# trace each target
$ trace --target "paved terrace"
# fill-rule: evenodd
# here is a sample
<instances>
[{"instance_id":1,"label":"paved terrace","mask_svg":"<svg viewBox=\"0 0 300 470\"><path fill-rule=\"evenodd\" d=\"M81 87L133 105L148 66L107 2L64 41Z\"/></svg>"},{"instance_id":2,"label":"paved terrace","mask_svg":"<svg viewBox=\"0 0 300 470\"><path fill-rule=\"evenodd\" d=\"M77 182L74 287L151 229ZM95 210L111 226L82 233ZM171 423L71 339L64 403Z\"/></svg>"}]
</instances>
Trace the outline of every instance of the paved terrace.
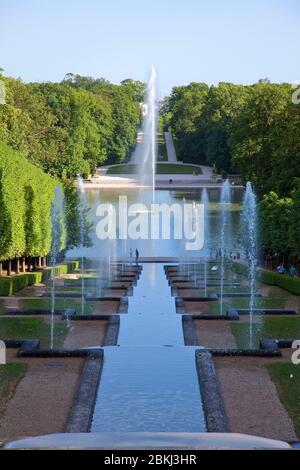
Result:
<instances>
[{"instance_id":1,"label":"paved terrace","mask_svg":"<svg viewBox=\"0 0 300 470\"><path fill-rule=\"evenodd\" d=\"M174 189L201 188L205 187L218 189L221 188L221 183L212 182L208 167L201 166L203 173L199 175L167 174L156 175L155 184L156 189ZM84 180L84 185L85 189L119 189L117 188L135 189L140 187L137 180L134 175L130 176L120 174L112 176L107 176L102 170L93 181ZM242 185L234 185L234 187L239 189L243 187Z\"/></svg>"}]
</instances>

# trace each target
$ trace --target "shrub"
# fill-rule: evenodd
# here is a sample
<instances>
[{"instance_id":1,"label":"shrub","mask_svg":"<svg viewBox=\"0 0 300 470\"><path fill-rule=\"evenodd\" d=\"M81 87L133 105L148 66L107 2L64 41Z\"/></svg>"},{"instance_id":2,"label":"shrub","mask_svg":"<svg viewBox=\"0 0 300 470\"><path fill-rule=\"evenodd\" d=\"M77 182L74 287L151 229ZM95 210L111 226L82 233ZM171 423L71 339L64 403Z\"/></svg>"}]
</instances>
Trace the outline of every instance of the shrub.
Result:
<instances>
[{"instance_id":1,"label":"shrub","mask_svg":"<svg viewBox=\"0 0 300 470\"><path fill-rule=\"evenodd\" d=\"M300 277L293 277L286 275L281 274L260 268L257 268L257 278L259 281L269 285L280 287L295 295L300 295ZM235 263L228 260L227 264L232 270L238 274L248 277L249 270L248 267L240 263Z\"/></svg>"},{"instance_id":2,"label":"shrub","mask_svg":"<svg viewBox=\"0 0 300 470\"><path fill-rule=\"evenodd\" d=\"M296 295L300 295L300 278L296 277L292 277L290 276L269 271L262 269L258 269L258 279L262 282L271 285L277 286L282 288Z\"/></svg>"},{"instance_id":3,"label":"shrub","mask_svg":"<svg viewBox=\"0 0 300 470\"><path fill-rule=\"evenodd\" d=\"M12 295L16 292L28 286L38 283L42 282L42 272L35 272L33 273L29 273L17 275L13 277L0 278L0 296L7 296Z\"/></svg>"},{"instance_id":4,"label":"shrub","mask_svg":"<svg viewBox=\"0 0 300 470\"><path fill-rule=\"evenodd\" d=\"M71 261L71 262L53 267L47 268L42 271L27 273L16 275L12 277L4 277L0 278L0 296L8 296L12 295L16 292L28 286L43 282L51 278L52 275L58 276L66 274L74 270L79 268L79 261Z\"/></svg>"},{"instance_id":5,"label":"shrub","mask_svg":"<svg viewBox=\"0 0 300 470\"><path fill-rule=\"evenodd\" d=\"M4 144L0 142L0 261L9 260L23 256L44 256L49 253L51 240L51 206L54 194L54 190L58 183L55 179L47 175L41 170L28 162L23 155L15 151Z\"/></svg>"}]
</instances>

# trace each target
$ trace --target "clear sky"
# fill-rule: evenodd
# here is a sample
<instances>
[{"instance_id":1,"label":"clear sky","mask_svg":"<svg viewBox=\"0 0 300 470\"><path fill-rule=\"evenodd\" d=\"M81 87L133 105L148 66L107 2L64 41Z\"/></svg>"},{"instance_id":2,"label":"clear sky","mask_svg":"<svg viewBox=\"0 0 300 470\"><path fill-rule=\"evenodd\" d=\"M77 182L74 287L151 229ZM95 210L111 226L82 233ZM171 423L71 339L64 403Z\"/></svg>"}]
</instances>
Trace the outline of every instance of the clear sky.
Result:
<instances>
[{"instance_id":1,"label":"clear sky","mask_svg":"<svg viewBox=\"0 0 300 470\"><path fill-rule=\"evenodd\" d=\"M203 81L211 84L226 81L238 83L254 83L260 78L267 77L276 82L300 80L299 59L300 33L300 0L147 0L43 0L0 0L0 65L8 76L20 77L25 81L59 81L69 72L105 78L116 83L128 77L146 81L151 64L156 64L159 76L161 95L168 93L174 85L186 84L192 81Z\"/></svg>"}]
</instances>

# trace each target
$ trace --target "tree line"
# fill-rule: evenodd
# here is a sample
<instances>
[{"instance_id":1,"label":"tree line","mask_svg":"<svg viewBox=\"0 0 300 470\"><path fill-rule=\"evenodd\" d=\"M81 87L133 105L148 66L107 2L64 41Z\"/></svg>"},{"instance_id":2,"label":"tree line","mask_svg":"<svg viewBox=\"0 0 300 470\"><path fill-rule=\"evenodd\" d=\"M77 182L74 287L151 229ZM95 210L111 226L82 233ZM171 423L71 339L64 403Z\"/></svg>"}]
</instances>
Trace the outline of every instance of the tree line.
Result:
<instances>
[{"instance_id":1,"label":"tree line","mask_svg":"<svg viewBox=\"0 0 300 470\"><path fill-rule=\"evenodd\" d=\"M125 160L133 148L141 118L140 103L143 99L144 83L128 79L124 80L120 85L114 85L103 79L97 79L68 74L61 83L24 83L20 80L0 76L5 86L5 103L0 105L0 276L4 265L8 274L39 268L45 265L47 255L50 262L54 261L53 256L61 258L65 251L81 244L88 246L90 242L89 235L90 226L87 221L87 210L82 205L74 180L77 175L87 176L95 171L96 167L104 163L118 163ZM60 191L63 199L63 205L55 215L56 197ZM80 239L80 217L84 224L84 240Z\"/></svg>"},{"instance_id":2,"label":"tree line","mask_svg":"<svg viewBox=\"0 0 300 470\"><path fill-rule=\"evenodd\" d=\"M45 267L47 263L46 257L51 265L63 258L65 252L81 244L88 247L90 243L89 232L91 228L87 220L87 208L82 205L79 193L72 180L64 179L60 180L55 177L48 175L40 168L32 164L19 152L15 151L4 143L0 143L0 277L4 266L9 276L13 271L18 273ZM81 240L80 223L84 223L84 239Z\"/></svg>"},{"instance_id":3,"label":"tree line","mask_svg":"<svg viewBox=\"0 0 300 470\"><path fill-rule=\"evenodd\" d=\"M294 187L294 176L299 176L300 160L300 107L292 103L293 90L290 84L274 84L262 79L257 85L245 86L228 83L222 83L210 87L204 83L192 83L186 86L174 87L170 96L165 99L162 108L165 128L170 128L174 137L179 159L188 162L213 165L222 173L238 172L245 181L250 180L254 185L257 193L261 196L270 191L275 191L281 196L290 195Z\"/></svg>"},{"instance_id":4,"label":"tree line","mask_svg":"<svg viewBox=\"0 0 300 470\"><path fill-rule=\"evenodd\" d=\"M25 258L45 257L51 251L51 208L55 188L58 183L55 179L47 175L40 169L29 163L23 156L4 144L0 142L0 206L1 210L0 225L0 274L2 274L2 262L7 260L7 273L11 274L12 266L12 260L16 260L16 264L13 268L16 272L20 272L20 258L22 266L21 270L25 270Z\"/></svg>"},{"instance_id":5,"label":"tree line","mask_svg":"<svg viewBox=\"0 0 300 470\"><path fill-rule=\"evenodd\" d=\"M29 161L40 167L47 173L55 176L71 178L79 174L86 176L94 171L97 166L106 163L119 163L125 160L135 144L136 133L140 122L140 103L143 98L144 83L129 79L125 80L119 85L112 84L103 79L95 79L68 73L61 83L26 83L12 78L1 77L6 89L6 103L0 106L0 140L14 149L22 152Z\"/></svg>"},{"instance_id":6,"label":"tree line","mask_svg":"<svg viewBox=\"0 0 300 470\"><path fill-rule=\"evenodd\" d=\"M192 83L186 86L174 87L169 97L165 98L162 107L162 113L165 129L169 128L173 135L179 159L184 161L215 166L217 171L225 175L233 172L240 174L244 182L251 181L259 198L261 235L263 254L276 253L285 258L292 256L300 257L299 203L300 193L299 185L300 171L300 105L293 104L292 95L295 91L289 83L275 84L264 78L256 84L245 86L222 82L215 86L209 86L204 83Z\"/></svg>"}]
</instances>

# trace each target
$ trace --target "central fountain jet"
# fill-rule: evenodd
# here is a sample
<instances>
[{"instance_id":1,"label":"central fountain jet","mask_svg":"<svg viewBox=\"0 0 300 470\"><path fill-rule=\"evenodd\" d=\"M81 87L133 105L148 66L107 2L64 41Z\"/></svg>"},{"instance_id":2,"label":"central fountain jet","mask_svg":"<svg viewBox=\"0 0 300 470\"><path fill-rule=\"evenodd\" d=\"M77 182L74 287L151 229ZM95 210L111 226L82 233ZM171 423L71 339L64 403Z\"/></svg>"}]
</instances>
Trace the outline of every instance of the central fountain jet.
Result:
<instances>
[{"instance_id":1,"label":"central fountain jet","mask_svg":"<svg viewBox=\"0 0 300 470\"><path fill-rule=\"evenodd\" d=\"M132 158L132 162L137 165L138 183L143 193L146 187L151 188L152 203L155 203L155 175L156 165L157 143L156 135L157 135L158 110L157 99L157 75L155 67L152 66L151 72L146 91L145 102L143 106L143 119L141 139L137 146Z\"/></svg>"}]
</instances>

